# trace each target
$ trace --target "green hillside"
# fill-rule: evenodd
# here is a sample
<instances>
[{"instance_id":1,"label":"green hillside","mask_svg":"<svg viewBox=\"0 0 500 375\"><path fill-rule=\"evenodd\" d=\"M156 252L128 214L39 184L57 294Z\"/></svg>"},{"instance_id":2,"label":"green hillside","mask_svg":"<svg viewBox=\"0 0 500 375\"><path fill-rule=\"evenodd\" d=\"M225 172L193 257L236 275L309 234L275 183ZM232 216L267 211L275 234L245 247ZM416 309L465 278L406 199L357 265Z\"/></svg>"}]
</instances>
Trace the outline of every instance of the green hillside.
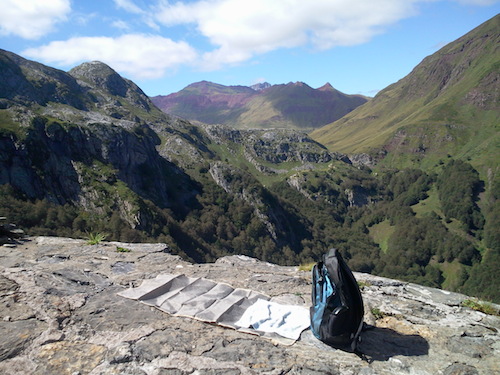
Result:
<instances>
[{"instance_id":1,"label":"green hillside","mask_svg":"<svg viewBox=\"0 0 500 375\"><path fill-rule=\"evenodd\" d=\"M380 165L395 167L418 165L425 168L431 168L449 156L468 160L484 174L487 168L498 168L500 137L500 16L497 16L423 60L409 75L383 90L372 100L337 121L311 133L312 137L332 150L348 153L368 153L380 159Z\"/></svg>"}]
</instances>

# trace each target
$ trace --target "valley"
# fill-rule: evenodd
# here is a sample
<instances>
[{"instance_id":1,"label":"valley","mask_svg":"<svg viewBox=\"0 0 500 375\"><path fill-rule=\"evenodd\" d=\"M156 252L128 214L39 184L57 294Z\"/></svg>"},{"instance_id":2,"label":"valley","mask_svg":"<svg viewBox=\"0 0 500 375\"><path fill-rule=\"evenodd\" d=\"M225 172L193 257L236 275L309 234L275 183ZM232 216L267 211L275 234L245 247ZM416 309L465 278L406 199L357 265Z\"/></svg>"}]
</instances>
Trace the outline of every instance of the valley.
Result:
<instances>
[{"instance_id":1,"label":"valley","mask_svg":"<svg viewBox=\"0 0 500 375\"><path fill-rule=\"evenodd\" d=\"M353 270L465 293L499 303L500 240L499 115L500 102L499 15L423 61L411 74L369 99L339 93L330 84L316 90L304 84L273 85L259 90L248 87L224 86L202 81L176 94L187 99L160 111L160 98L148 98L136 84L120 76L113 68L98 62L84 63L65 73L1 49L0 53L0 214L32 236L43 235L83 238L99 234L110 240L128 242L163 242L176 254L191 262L212 262L223 256L240 254L283 265L307 264L316 260L329 248L338 247Z\"/></svg>"}]
</instances>

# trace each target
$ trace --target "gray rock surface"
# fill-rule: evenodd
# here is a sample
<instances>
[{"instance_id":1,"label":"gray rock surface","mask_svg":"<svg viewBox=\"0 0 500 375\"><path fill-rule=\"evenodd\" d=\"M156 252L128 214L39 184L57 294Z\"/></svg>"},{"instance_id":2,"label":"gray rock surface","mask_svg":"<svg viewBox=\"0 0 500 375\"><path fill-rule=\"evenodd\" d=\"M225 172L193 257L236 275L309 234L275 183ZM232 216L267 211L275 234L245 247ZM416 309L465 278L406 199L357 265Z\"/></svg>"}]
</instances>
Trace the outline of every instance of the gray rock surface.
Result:
<instances>
[{"instance_id":1,"label":"gray rock surface","mask_svg":"<svg viewBox=\"0 0 500 375\"><path fill-rule=\"evenodd\" d=\"M210 264L191 264L172 254L165 244L142 244L104 243L89 246L85 241L62 238L38 237L19 241L15 247L0 247L0 374L128 374L132 375L189 374L350 374L357 375L386 374L438 374L449 375L500 374L500 317L488 315L460 306L466 296L365 274L355 273L363 288L363 296L366 306L365 321L372 327L362 333L361 349L366 358L331 348L315 339L309 330L304 331L300 339L291 346L282 345L267 339L186 318L170 316L144 304L118 296L117 292L163 273L178 273L206 278L279 297L283 303L309 306L311 284L310 273L293 267L281 267L243 256L228 256Z\"/></svg>"}]
</instances>

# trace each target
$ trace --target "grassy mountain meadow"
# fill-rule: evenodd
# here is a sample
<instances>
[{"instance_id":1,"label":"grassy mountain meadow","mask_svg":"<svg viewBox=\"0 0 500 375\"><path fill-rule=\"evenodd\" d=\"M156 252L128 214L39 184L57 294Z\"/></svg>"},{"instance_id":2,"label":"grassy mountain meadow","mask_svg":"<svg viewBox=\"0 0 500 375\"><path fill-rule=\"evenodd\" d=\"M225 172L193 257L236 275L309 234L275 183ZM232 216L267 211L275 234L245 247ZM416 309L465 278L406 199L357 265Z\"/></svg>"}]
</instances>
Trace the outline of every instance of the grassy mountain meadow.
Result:
<instances>
[{"instance_id":1,"label":"grassy mountain meadow","mask_svg":"<svg viewBox=\"0 0 500 375\"><path fill-rule=\"evenodd\" d=\"M489 167L497 166L499 138L498 126L500 122L499 111L500 30L500 16L496 16L474 30L424 59L409 75L379 92L375 98L337 121L311 133L311 137L333 150L348 153L367 153L377 160L379 165L390 167L421 166L428 169L449 157L467 159L480 170L485 177Z\"/></svg>"},{"instance_id":2,"label":"grassy mountain meadow","mask_svg":"<svg viewBox=\"0 0 500 375\"><path fill-rule=\"evenodd\" d=\"M338 247L354 270L415 282L500 302L500 229L500 180L498 176L498 81L498 16L424 60L412 73L335 122L309 134L287 127L254 126L244 129L222 124L195 123L163 113L134 83L121 77L110 67L98 62L84 63L66 73L0 50L0 214L32 235L51 235L100 238L130 242L166 242L173 253L196 262L209 262L228 254L243 254L279 264L298 264L316 261L330 247ZM299 104L312 100L299 95L296 102L277 100L281 96L274 92L273 108L297 110L297 120L301 115ZM318 91L295 84L266 87L258 92L309 90L311 96ZM230 90L235 104L256 89L216 87L218 91ZM259 124L259 111L253 110L252 120ZM312 115L307 110L302 122ZM204 89L215 90L208 82ZM231 100L225 93L222 102ZM328 86L320 91L333 92Z\"/></svg>"}]
</instances>

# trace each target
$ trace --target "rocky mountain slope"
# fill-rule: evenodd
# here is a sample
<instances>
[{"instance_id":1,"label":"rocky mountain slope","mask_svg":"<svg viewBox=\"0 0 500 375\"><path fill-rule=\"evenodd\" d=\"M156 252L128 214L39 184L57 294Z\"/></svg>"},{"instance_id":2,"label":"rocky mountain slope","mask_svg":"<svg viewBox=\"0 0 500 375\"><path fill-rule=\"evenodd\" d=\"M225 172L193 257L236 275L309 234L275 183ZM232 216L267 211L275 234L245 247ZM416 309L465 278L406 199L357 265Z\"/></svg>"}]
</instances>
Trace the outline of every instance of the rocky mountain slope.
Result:
<instances>
[{"instance_id":1,"label":"rocky mountain slope","mask_svg":"<svg viewBox=\"0 0 500 375\"><path fill-rule=\"evenodd\" d=\"M168 123L167 119L135 84L121 77L109 67L99 62L85 63L75 68L68 74L22 58L3 50L0 55L5 65L1 71L8 85L1 85L0 92L2 104L3 131L0 140L2 150L0 184L8 184L19 190L30 199L45 199L61 205L72 204L104 215L111 206L121 210L123 218L133 227L147 226L147 220L133 202L134 196L138 195L150 200L160 207L172 206L172 183L167 176L178 174L177 201L182 202L180 191L186 191L186 200L191 194L192 184L189 178L176 167L159 155L156 146L160 141L158 136L150 127L157 123ZM147 179L154 175L156 184L148 184ZM117 185L118 180L125 184L120 190Z\"/></svg>"},{"instance_id":2,"label":"rocky mountain slope","mask_svg":"<svg viewBox=\"0 0 500 375\"><path fill-rule=\"evenodd\" d=\"M378 93L374 99L337 121L313 132L312 137L333 150L348 153L370 153L385 165L400 167L412 164L429 168L438 162L450 156L468 159L486 175L488 168L498 169L498 151L500 114L498 110L500 103L500 14L493 18L425 59L407 76Z\"/></svg>"},{"instance_id":3,"label":"rocky mountain slope","mask_svg":"<svg viewBox=\"0 0 500 375\"><path fill-rule=\"evenodd\" d=\"M344 94L333 88L330 84L326 84L320 88L314 89L305 84L300 82L278 85L261 84L253 87L239 86L226 86L204 81L190 85L178 92L169 95L152 97L151 100L166 113L181 117L191 121L198 121L208 124L223 124L238 128L268 128L275 127L308 130L320 127L338 119L367 101L365 97Z\"/></svg>"},{"instance_id":4,"label":"rocky mountain slope","mask_svg":"<svg viewBox=\"0 0 500 375\"><path fill-rule=\"evenodd\" d=\"M295 247L292 237L296 237L286 209L276 198L261 198L265 191L259 188L251 194L241 190L241 178L251 178L253 184L259 184L248 171L241 170L232 163L243 165L270 176L287 174L310 163L349 162L341 155L332 153L303 134L292 131L239 131L220 126L195 126L183 120L174 120L160 111L135 84L119 76L113 69L99 62L85 63L66 73L23 58L3 50L1 56L5 69L0 70L6 83L0 87L1 108L0 159L0 185L13 187L15 193L5 192L10 197L15 196L25 200L41 200L82 210L70 219L73 230L88 231L90 227L102 227L114 215L116 220L114 232L119 227L137 239L141 230L157 236L166 233L182 244L188 238L190 251L184 245L179 251L195 260L205 260L213 256L212 245L200 244L190 239L190 235L172 223L185 220L188 213L213 207L215 198L202 196L214 190L228 202L235 198L239 210L251 210L244 216L246 225L252 221L263 232L260 238L272 241L274 247L288 243ZM234 239L237 228L230 227L228 237ZM27 215L21 214L20 220L25 221ZM19 201L12 206L19 208Z\"/></svg>"},{"instance_id":5,"label":"rocky mountain slope","mask_svg":"<svg viewBox=\"0 0 500 375\"><path fill-rule=\"evenodd\" d=\"M170 253L167 244L100 243L92 246L81 240L50 237L33 237L20 240L17 244L1 247L0 286L0 372L6 374L88 374L92 375L117 374L155 375L160 374L310 374L396 375L401 374L487 375L499 372L500 340L500 317L485 314L462 306L467 296L360 273L355 274L361 285L366 308L364 320L372 328L362 332L361 350L364 358L326 346L313 337L307 329L293 345L287 346L256 336L186 318L172 316L138 302L120 297L117 293L163 273L172 273L205 278L277 297L282 303L308 307L310 303L311 280L310 273L293 267L282 267L237 255L220 258L215 263L191 264Z\"/></svg>"}]
</instances>

